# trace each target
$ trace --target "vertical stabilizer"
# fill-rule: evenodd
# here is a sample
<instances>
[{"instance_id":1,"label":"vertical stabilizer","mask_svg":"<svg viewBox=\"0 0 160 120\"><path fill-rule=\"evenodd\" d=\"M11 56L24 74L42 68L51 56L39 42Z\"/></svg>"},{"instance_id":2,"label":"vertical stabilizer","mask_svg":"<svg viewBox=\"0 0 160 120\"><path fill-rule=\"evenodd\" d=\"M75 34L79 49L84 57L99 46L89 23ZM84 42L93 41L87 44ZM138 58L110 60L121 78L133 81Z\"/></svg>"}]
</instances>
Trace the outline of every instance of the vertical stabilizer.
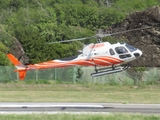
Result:
<instances>
[{"instance_id":1,"label":"vertical stabilizer","mask_svg":"<svg viewBox=\"0 0 160 120\"><path fill-rule=\"evenodd\" d=\"M25 65L24 65L20 62L11 54L7 54L7 56L12 63L14 64L17 69L17 70L14 71L17 72L18 72L19 76L20 81L21 80L25 80L24 79L26 75L26 72L27 70Z\"/></svg>"},{"instance_id":2,"label":"vertical stabilizer","mask_svg":"<svg viewBox=\"0 0 160 120\"><path fill-rule=\"evenodd\" d=\"M7 54L7 56L10 60L15 66L22 65L12 54Z\"/></svg>"}]
</instances>

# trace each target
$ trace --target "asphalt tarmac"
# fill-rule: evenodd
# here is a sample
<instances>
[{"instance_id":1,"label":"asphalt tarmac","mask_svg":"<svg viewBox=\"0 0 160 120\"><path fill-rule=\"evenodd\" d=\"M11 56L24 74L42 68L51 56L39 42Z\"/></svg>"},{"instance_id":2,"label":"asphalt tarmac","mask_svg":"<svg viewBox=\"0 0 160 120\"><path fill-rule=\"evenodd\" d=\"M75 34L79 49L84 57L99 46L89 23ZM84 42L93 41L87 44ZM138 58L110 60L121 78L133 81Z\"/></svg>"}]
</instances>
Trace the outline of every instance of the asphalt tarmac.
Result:
<instances>
[{"instance_id":1,"label":"asphalt tarmac","mask_svg":"<svg viewBox=\"0 0 160 120\"><path fill-rule=\"evenodd\" d=\"M19 103L11 102L6 103L8 102L2 103L4 102L0 103L0 114L24 114L41 113L54 114L61 113L83 114L87 114L90 113L97 114L101 113L104 114L123 113L134 113L150 115L151 114L155 114L160 115L160 104L130 104L112 103L38 103L40 102L34 103L27 103L21 102L23 103L17 102Z\"/></svg>"}]
</instances>

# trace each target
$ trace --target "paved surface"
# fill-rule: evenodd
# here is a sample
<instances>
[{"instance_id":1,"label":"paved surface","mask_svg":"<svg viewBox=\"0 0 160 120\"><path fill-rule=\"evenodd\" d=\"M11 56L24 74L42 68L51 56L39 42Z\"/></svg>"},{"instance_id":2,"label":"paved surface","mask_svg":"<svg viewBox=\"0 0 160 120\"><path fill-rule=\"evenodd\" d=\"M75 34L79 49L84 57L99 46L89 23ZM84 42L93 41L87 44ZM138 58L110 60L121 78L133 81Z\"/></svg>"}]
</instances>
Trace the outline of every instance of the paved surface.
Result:
<instances>
[{"instance_id":1,"label":"paved surface","mask_svg":"<svg viewBox=\"0 0 160 120\"><path fill-rule=\"evenodd\" d=\"M127 104L109 103L0 103L0 114L21 114L40 113L54 114L61 113L68 113L79 114L92 113L97 114L95 113L110 114L120 112L130 113L134 113L151 114L159 114L160 116L160 104Z\"/></svg>"}]
</instances>

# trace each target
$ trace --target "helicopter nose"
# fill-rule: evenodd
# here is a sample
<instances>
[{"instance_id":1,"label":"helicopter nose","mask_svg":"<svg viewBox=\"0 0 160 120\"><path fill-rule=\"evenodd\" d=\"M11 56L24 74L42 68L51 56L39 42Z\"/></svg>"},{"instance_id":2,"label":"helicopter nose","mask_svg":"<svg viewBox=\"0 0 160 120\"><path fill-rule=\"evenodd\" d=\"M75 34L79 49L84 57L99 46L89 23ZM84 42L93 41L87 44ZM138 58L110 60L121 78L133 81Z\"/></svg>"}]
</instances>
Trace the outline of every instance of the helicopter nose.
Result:
<instances>
[{"instance_id":1,"label":"helicopter nose","mask_svg":"<svg viewBox=\"0 0 160 120\"><path fill-rule=\"evenodd\" d=\"M137 52L134 53L134 56L137 58L141 56L142 55L142 51L138 49Z\"/></svg>"}]
</instances>

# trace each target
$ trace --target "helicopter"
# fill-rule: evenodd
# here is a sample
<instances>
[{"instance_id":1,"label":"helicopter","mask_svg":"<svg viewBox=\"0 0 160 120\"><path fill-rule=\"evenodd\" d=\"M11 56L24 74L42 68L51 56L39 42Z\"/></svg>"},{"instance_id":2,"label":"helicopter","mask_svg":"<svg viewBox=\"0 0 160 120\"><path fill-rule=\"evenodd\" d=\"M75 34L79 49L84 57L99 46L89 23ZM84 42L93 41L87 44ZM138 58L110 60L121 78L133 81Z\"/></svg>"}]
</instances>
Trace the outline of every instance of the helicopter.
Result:
<instances>
[{"instance_id":1,"label":"helicopter","mask_svg":"<svg viewBox=\"0 0 160 120\"><path fill-rule=\"evenodd\" d=\"M108 36L109 36L126 32L135 31L144 29L149 27L144 27L146 28L140 28L129 30L124 31L110 34L97 34L94 36L89 37L85 38L81 38L68 40L56 42L49 43L49 44L58 43L69 42L88 39L97 38L98 43L91 43L85 46L81 52L81 53L75 56L70 57L61 59L52 60L36 64L26 65L24 65L20 62L11 54L7 54L7 56L12 63L14 64L17 69L17 70L14 71L19 73L19 78L20 80L24 80L26 76L26 72L30 70L37 70L53 68L61 68L73 66L93 66L95 72L90 75L93 77L100 76L108 74L111 74L127 70L130 66L127 64L131 61L135 60L140 57L141 57L142 53L142 51L126 43L117 42L117 43L112 44L108 42L102 42L101 38Z\"/></svg>"}]
</instances>

